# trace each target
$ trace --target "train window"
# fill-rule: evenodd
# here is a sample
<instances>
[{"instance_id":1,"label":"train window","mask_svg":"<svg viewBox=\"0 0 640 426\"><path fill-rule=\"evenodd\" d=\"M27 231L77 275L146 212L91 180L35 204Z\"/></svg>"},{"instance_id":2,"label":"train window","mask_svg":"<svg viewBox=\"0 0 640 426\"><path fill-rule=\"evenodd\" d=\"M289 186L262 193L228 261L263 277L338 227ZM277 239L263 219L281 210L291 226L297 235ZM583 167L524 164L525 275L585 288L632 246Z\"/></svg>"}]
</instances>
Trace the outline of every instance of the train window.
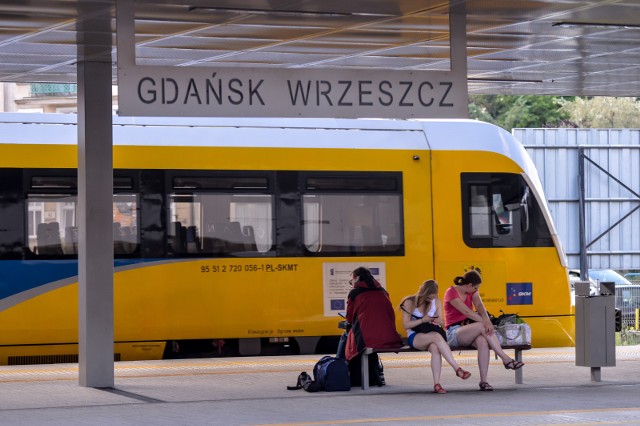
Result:
<instances>
[{"instance_id":1,"label":"train window","mask_svg":"<svg viewBox=\"0 0 640 426\"><path fill-rule=\"evenodd\" d=\"M194 176L192 177L175 177L173 180L173 188L176 189L268 189L268 179L265 177L247 177L235 176L231 177L215 176Z\"/></svg>"},{"instance_id":2,"label":"train window","mask_svg":"<svg viewBox=\"0 0 640 426\"><path fill-rule=\"evenodd\" d=\"M114 176L113 184L114 190L133 190L134 188L134 184L133 179L132 177L124 176Z\"/></svg>"},{"instance_id":3,"label":"train window","mask_svg":"<svg viewBox=\"0 0 640 426\"><path fill-rule=\"evenodd\" d=\"M29 238L35 241L37 236L36 232L37 224L44 222L43 218L44 216L44 202L30 202L28 208L28 220Z\"/></svg>"},{"instance_id":4,"label":"train window","mask_svg":"<svg viewBox=\"0 0 640 426\"><path fill-rule=\"evenodd\" d=\"M28 222L28 246L31 253L40 256L77 255L77 230L75 220L76 201L78 197L70 195L40 194L42 195L29 195L27 200Z\"/></svg>"},{"instance_id":5,"label":"train window","mask_svg":"<svg viewBox=\"0 0 640 426\"><path fill-rule=\"evenodd\" d=\"M461 177L462 185L462 193L464 241L469 247L532 247L549 246L553 244L550 233L537 200L530 195L530 190L522 177L518 174L496 173L463 173Z\"/></svg>"},{"instance_id":6,"label":"train window","mask_svg":"<svg viewBox=\"0 0 640 426\"><path fill-rule=\"evenodd\" d=\"M27 199L28 223L27 231L28 247L32 255L41 256L76 256L78 252L78 230L76 218L77 202L77 195L41 194L29 194ZM114 194L113 211L113 223L114 255L128 255L134 253L138 248L140 239L137 224L137 219L138 194Z\"/></svg>"},{"instance_id":7,"label":"train window","mask_svg":"<svg viewBox=\"0 0 640 426\"><path fill-rule=\"evenodd\" d=\"M174 255L204 254L218 256L240 256L263 254L273 249L274 239L273 196L269 194L254 194L245 192L247 188L243 186L242 190L220 193L170 194L170 224L168 234L169 252Z\"/></svg>"},{"instance_id":8,"label":"train window","mask_svg":"<svg viewBox=\"0 0 640 426\"><path fill-rule=\"evenodd\" d=\"M69 189L77 189L77 181L75 176L68 176L32 176L30 185L32 189L62 189L60 188Z\"/></svg>"},{"instance_id":9,"label":"train window","mask_svg":"<svg viewBox=\"0 0 640 426\"><path fill-rule=\"evenodd\" d=\"M303 231L303 242L308 253L322 255L371 255L375 254L394 255L402 255L404 249L402 212L401 173L353 173L337 176L327 173L326 175L307 177L304 186L306 192L302 197Z\"/></svg>"},{"instance_id":10,"label":"train window","mask_svg":"<svg viewBox=\"0 0 640 426\"><path fill-rule=\"evenodd\" d=\"M114 195L113 210L113 228L114 250L114 255L131 255L138 249L140 242L140 235L138 229L138 195L130 193L119 193Z\"/></svg>"},{"instance_id":11,"label":"train window","mask_svg":"<svg viewBox=\"0 0 640 426\"><path fill-rule=\"evenodd\" d=\"M312 253L335 254L368 255L374 253L399 254L403 246L403 239L401 231L401 195L349 194L305 194L303 198L303 222L304 244L307 250Z\"/></svg>"},{"instance_id":12,"label":"train window","mask_svg":"<svg viewBox=\"0 0 640 426\"><path fill-rule=\"evenodd\" d=\"M386 191L397 191L397 180L393 178L373 177L357 177L349 175L350 176L330 177L311 177L306 180L306 190L348 190L369 191L373 190Z\"/></svg>"}]
</instances>

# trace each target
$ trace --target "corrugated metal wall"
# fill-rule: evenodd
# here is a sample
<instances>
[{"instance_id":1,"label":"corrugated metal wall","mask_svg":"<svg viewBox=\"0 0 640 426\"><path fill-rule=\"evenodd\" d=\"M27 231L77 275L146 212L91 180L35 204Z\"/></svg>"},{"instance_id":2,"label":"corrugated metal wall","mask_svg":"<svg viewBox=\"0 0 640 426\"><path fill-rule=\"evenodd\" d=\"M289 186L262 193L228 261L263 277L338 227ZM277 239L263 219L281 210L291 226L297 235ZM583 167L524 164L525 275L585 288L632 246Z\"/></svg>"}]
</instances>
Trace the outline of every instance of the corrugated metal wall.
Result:
<instances>
[{"instance_id":1,"label":"corrugated metal wall","mask_svg":"<svg viewBox=\"0 0 640 426\"><path fill-rule=\"evenodd\" d=\"M579 204L579 148L584 148L584 154L592 161L607 171L622 183L617 182L589 161L585 161L586 240L590 268L608 268L620 270L640 269L640 129L514 129L512 133L524 144L537 167L557 230L568 257L570 268L579 268L579 255L580 251L578 210Z\"/></svg>"}]
</instances>

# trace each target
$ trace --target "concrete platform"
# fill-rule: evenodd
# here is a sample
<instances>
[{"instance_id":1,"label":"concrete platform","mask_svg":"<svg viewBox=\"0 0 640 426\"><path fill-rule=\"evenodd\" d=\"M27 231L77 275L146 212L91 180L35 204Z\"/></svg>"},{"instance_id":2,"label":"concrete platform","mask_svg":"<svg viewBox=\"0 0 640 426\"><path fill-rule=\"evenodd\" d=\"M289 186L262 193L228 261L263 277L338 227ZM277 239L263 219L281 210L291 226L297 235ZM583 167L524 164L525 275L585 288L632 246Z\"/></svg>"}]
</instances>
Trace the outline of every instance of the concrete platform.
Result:
<instances>
[{"instance_id":1,"label":"concrete platform","mask_svg":"<svg viewBox=\"0 0 640 426\"><path fill-rule=\"evenodd\" d=\"M617 367L602 367L600 383L592 381L590 368L575 366L574 348L535 349L524 352L524 385L515 385L513 372L504 369L500 361L492 360L488 378L495 392L479 392L477 364L472 351L453 355L473 374L466 382L456 377L445 362L441 384L450 392L445 395L433 395L428 356L422 353L382 354L387 386L364 391L356 387L349 392L308 393L303 390L288 391L285 386L294 384L300 371L311 372L314 364L321 356L299 356L178 360L116 363L114 389L95 389L78 386L78 364L0 367L0 424L5 425L265 425L333 425L356 424L405 425L420 424L491 425L636 424L640 424L640 346L616 348Z\"/></svg>"}]
</instances>

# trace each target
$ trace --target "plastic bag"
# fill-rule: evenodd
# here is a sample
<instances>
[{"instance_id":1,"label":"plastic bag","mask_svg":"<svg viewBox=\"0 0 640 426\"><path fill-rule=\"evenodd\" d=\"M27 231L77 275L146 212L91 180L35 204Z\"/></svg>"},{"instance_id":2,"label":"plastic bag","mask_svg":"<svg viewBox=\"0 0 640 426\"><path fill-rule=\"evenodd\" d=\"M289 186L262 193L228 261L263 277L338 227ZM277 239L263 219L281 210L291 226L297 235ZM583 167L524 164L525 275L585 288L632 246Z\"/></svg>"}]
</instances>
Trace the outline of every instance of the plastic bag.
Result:
<instances>
[{"instance_id":1,"label":"plastic bag","mask_svg":"<svg viewBox=\"0 0 640 426\"><path fill-rule=\"evenodd\" d=\"M502 346L529 345L531 344L531 330L529 325L523 322L519 323L506 323L496 327L496 331Z\"/></svg>"},{"instance_id":2,"label":"plastic bag","mask_svg":"<svg viewBox=\"0 0 640 426\"><path fill-rule=\"evenodd\" d=\"M503 314L493 320L497 336L502 346L529 345L531 344L531 330L529 325L524 322L517 314Z\"/></svg>"}]
</instances>

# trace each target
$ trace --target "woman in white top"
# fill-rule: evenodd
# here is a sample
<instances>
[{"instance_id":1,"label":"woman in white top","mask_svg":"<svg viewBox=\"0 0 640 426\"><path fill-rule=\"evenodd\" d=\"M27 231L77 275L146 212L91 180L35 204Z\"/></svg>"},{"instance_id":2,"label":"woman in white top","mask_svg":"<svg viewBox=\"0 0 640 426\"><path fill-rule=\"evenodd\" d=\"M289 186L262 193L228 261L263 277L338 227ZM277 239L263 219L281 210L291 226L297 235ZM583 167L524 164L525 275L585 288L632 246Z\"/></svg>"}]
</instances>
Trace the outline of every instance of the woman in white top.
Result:
<instances>
[{"instance_id":1,"label":"woman in white top","mask_svg":"<svg viewBox=\"0 0 640 426\"><path fill-rule=\"evenodd\" d=\"M428 351L432 353L431 368L433 376L435 393L443 394L447 392L440 384L442 357L452 366L457 376L465 380L472 374L462 369L455 360L446 339L446 335L442 327L444 322L442 318L442 304L438 297L438 286L435 280L427 280L420 287L417 294L405 297L399 306L402 311L402 323L407 332L409 346L417 350Z\"/></svg>"}]
</instances>

